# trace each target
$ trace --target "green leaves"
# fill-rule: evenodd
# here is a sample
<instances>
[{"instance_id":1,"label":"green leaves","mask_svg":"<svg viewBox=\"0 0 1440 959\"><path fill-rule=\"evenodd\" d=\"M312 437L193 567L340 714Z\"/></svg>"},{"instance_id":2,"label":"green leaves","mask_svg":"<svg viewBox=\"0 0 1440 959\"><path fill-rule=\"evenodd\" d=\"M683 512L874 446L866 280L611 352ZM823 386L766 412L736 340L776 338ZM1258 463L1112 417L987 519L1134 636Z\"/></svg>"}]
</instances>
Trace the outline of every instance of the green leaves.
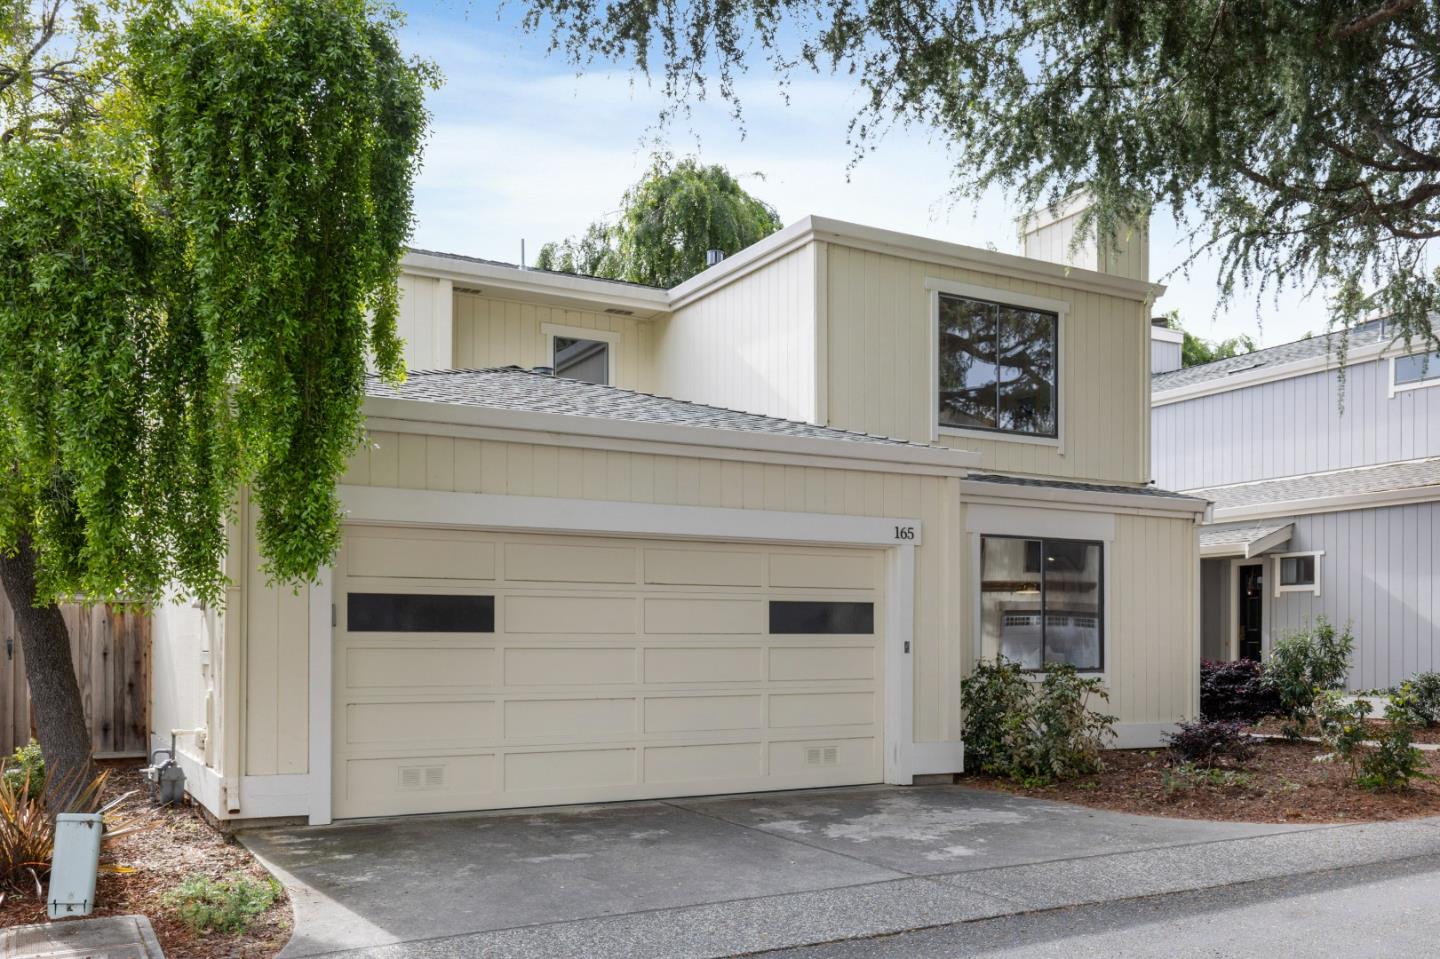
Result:
<instances>
[{"instance_id":1,"label":"green leaves","mask_svg":"<svg viewBox=\"0 0 1440 959\"><path fill-rule=\"evenodd\" d=\"M675 163L667 154L655 157L648 173L625 193L617 223L593 222L581 237L544 245L537 260L537 268L592 275L669 288L705 270L707 251L718 248L728 256L778 230L783 225L772 207L747 193L735 178L721 165L702 165L691 157Z\"/></svg>"},{"instance_id":2,"label":"green leaves","mask_svg":"<svg viewBox=\"0 0 1440 959\"><path fill-rule=\"evenodd\" d=\"M401 56L392 15L362 0L200 0L146 4L127 24L125 94L95 105L99 121L52 145L16 142L0 153L0 458L12 468L0 474L0 549L30 536L39 555L42 593L152 599L174 581L209 602L221 598L225 518L242 485L251 489L267 571L280 580L304 581L334 554L340 533L335 484L360 437L367 355L384 376L403 376L396 327L398 262L410 229L412 185L427 118L422 97L434 71Z\"/></svg>"}]
</instances>

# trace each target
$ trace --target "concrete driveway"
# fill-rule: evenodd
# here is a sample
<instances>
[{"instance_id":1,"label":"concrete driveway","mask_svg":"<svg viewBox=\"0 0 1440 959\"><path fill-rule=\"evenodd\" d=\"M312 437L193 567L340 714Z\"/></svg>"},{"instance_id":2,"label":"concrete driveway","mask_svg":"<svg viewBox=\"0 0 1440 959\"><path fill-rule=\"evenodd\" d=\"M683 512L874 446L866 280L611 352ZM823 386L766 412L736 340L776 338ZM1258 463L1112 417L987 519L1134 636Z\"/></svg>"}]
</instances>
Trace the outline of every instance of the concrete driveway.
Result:
<instances>
[{"instance_id":1,"label":"concrete driveway","mask_svg":"<svg viewBox=\"0 0 1440 959\"><path fill-rule=\"evenodd\" d=\"M243 841L285 881L295 903L296 934L281 956L441 957L634 957L727 956L927 928L1042 909L1197 888L1440 852L1440 826L1430 822L1339 827L1222 824L1121 815L952 786L907 788L876 787L405 819L245 833Z\"/></svg>"}]
</instances>

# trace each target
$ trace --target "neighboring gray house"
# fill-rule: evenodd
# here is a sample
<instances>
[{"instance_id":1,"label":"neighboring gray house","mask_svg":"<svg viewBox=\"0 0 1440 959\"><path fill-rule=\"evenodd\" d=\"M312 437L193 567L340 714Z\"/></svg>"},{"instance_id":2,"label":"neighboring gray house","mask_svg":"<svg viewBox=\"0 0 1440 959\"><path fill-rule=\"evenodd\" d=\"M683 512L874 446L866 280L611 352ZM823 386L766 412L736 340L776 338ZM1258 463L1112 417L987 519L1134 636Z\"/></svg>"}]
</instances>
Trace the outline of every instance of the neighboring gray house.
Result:
<instances>
[{"instance_id":1,"label":"neighboring gray house","mask_svg":"<svg viewBox=\"0 0 1440 959\"><path fill-rule=\"evenodd\" d=\"M1208 659L1258 658L1284 633L1304 628L1322 615L1337 625L1351 624L1357 641L1351 688L1388 687L1420 671L1440 668L1440 387L1440 354L1409 349L1377 320L1351 331L1342 383L1338 334L1319 336L1183 370L1170 331L1157 328L1152 351L1152 461L1157 485L1211 499L1214 514L1202 531L1202 655Z\"/></svg>"}]
</instances>

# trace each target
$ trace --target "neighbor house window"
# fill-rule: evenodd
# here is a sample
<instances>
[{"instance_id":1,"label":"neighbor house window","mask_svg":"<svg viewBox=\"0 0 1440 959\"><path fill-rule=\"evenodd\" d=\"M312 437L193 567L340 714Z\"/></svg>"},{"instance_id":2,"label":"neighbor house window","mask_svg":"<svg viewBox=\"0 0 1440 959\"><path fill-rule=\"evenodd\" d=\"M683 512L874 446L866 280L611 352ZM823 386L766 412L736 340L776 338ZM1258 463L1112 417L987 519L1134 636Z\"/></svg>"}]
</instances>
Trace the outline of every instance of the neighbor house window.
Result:
<instances>
[{"instance_id":1,"label":"neighbor house window","mask_svg":"<svg viewBox=\"0 0 1440 959\"><path fill-rule=\"evenodd\" d=\"M985 536L981 537L981 654L988 659L998 654L1028 670L1041 670L1050 664L1065 663L1084 671L1100 671L1104 665L1104 610L1103 545L1098 542L1041 538Z\"/></svg>"},{"instance_id":2,"label":"neighbor house window","mask_svg":"<svg viewBox=\"0 0 1440 959\"><path fill-rule=\"evenodd\" d=\"M610 344L605 341L554 336L552 341L553 347L552 366L556 376L609 386Z\"/></svg>"},{"instance_id":3,"label":"neighbor house window","mask_svg":"<svg viewBox=\"0 0 1440 959\"><path fill-rule=\"evenodd\" d=\"M1433 352L1394 357L1392 364L1392 390L1410 389L1423 386L1440 385L1440 352Z\"/></svg>"},{"instance_id":4,"label":"neighbor house window","mask_svg":"<svg viewBox=\"0 0 1440 959\"><path fill-rule=\"evenodd\" d=\"M943 427L988 430L1044 437L1056 437L1058 421L1058 313L942 293L939 297L938 342L939 425Z\"/></svg>"},{"instance_id":5,"label":"neighbor house window","mask_svg":"<svg viewBox=\"0 0 1440 959\"><path fill-rule=\"evenodd\" d=\"M1275 592L1276 597L1285 592L1309 592L1320 596L1319 580L1320 552L1297 553L1281 554L1276 557L1277 570Z\"/></svg>"}]
</instances>

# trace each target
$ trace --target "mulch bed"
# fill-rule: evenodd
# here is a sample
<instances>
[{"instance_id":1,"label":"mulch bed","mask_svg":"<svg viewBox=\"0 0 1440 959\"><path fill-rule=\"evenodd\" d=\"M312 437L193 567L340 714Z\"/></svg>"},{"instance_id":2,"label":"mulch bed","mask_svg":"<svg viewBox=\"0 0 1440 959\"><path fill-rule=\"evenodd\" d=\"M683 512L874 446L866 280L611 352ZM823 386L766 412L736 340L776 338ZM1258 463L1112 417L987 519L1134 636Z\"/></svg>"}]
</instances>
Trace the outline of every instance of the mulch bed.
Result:
<instances>
[{"instance_id":1,"label":"mulch bed","mask_svg":"<svg viewBox=\"0 0 1440 959\"><path fill-rule=\"evenodd\" d=\"M1412 730L1412 742L1419 744L1440 744L1440 726L1418 727ZM1282 735L1285 721L1277 717L1270 717L1250 727L1253 732L1269 735ZM1389 724L1382 719L1373 718L1366 721L1372 732L1373 737L1378 738L1384 734ZM1302 732L1308 736L1318 735L1313 728L1307 728Z\"/></svg>"},{"instance_id":2,"label":"mulch bed","mask_svg":"<svg viewBox=\"0 0 1440 959\"><path fill-rule=\"evenodd\" d=\"M164 809L151 804L138 771L138 760L100 764L111 771L105 792L106 801L127 792L137 791L115 815L145 824L148 829L123 837L102 852L102 871L96 887L96 916L136 914L148 916L168 959L269 959L287 943L293 926L290 905L282 893L270 910L254 919L242 935L198 935L190 931L160 899L188 876L199 873L218 880L242 873L263 882L269 875L240 843L210 827L192 805ZM37 899L32 889L27 895L10 891L0 909L0 927L46 921L44 902ZM127 874L104 873L107 862L135 870Z\"/></svg>"},{"instance_id":3,"label":"mulch bed","mask_svg":"<svg viewBox=\"0 0 1440 959\"><path fill-rule=\"evenodd\" d=\"M1356 786L1345 763L1313 761L1325 751L1317 743L1268 740L1259 745L1256 755L1225 784L1197 783L1184 788L1165 788L1169 762L1164 750L1118 750L1105 753L1106 769L1097 774L1045 787L1029 788L984 774L967 774L959 779L962 784L1127 813L1194 819L1286 823L1331 823L1381 821L1440 815L1440 781L1418 781L1406 792L1376 793ZM1430 773L1440 778L1440 752L1425 752Z\"/></svg>"}]
</instances>

